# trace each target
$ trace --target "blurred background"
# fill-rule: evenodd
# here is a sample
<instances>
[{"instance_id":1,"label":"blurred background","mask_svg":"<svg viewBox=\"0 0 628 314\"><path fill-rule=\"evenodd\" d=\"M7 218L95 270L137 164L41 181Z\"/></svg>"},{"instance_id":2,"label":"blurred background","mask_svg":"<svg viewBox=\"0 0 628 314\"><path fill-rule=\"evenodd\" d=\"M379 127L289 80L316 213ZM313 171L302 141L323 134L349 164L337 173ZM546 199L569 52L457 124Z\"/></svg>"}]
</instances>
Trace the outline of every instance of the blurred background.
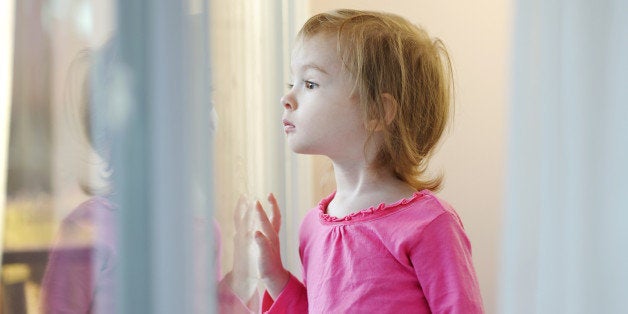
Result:
<instances>
[{"instance_id":1,"label":"blurred background","mask_svg":"<svg viewBox=\"0 0 628 314\"><path fill-rule=\"evenodd\" d=\"M445 174L444 189L438 193L459 212L473 246L473 256L487 313L627 313L628 249L628 182L628 105L628 3L622 0L561 2L551 1L404 1L311 0L303 1L187 0L175 4L165 1L61 0L5 0L0 6L0 179L2 259L1 313L45 313L42 289L51 249L62 247L79 248L99 243L120 255L117 289L110 295L119 297L118 313L213 312L213 283L230 270L233 262L233 210L241 193L262 201L268 192L277 194L284 216L281 234L283 261L298 278L301 271L297 248L297 230L304 213L335 189L330 164L324 157L294 155L284 145L279 99L288 81L290 52L295 34L309 15L337 8L384 10L402 15L445 42L453 62L456 98L454 120L429 168ZM116 215L74 215L102 197L115 199Z\"/></svg>"}]
</instances>

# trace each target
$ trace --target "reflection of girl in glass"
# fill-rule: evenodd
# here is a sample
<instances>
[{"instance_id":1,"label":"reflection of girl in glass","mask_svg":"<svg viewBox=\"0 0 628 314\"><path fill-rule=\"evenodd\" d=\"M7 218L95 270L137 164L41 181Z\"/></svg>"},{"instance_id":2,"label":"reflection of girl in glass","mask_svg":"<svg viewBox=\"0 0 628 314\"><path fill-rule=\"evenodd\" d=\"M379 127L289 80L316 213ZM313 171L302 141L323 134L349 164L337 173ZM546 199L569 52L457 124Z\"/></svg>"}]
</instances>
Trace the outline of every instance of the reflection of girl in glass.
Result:
<instances>
[{"instance_id":1,"label":"reflection of girl in glass","mask_svg":"<svg viewBox=\"0 0 628 314\"><path fill-rule=\"evenodd\" d=\"M93 103L90 91L92 85L87 77L91 72L90 66L93 56L89 51L83 51L74 61L70 70L66 108L66 114L76 139L82 144L80 148L82 167L80 182L81 188L90 198L75 208L61 223L55 245L51 251L42 286L42 309L44 313L115 313L115 298L116 240L115 228L117 207L107 198L111 192L110 176L111 172L107 159L109 155L107 133L103 123L93 123L92 115L100 114L98 108ZM110 44L101 50L101 53L113 53ZM74 93L76 84L81 85L78 98ZM101 60L110 59L114 56L96 56ZM108 88L104 85L99 88ZM98 70L106 68L102 66Z\"/></svg>"},{"instance_id":2,"label":"reflection of girl in glass","mask_svg":"<svg viewBox=\"0 0 628 314\"><path fill-rule=\"evenodd\" d=\"M94 54L87 51L81 53L70 68L68 117L86 156L82 160L87 167L86 176L79 183L89 199L76 207L62 220L55 244L50 254L42 286L42 313L115 313L117 304L115 291L119 256L116 235L116 225L120 208L109 199L115 191L110 178L116 174L108 162L115 142L111 139L110 124L113 104L109 98L116 94L111 90L115 87L114 72L116 68L116 51L113 39ZM257 275L252 273L248 260L242 257L243 253L236 249L233 270L218 283L218 307L220 313L248 313L258 308ZM209 312L205 307L211 283L204 282L207 250L213 250L216 261L220 261L220 233L216 222L199 218L194 220L194 261L196 278L194 296L196 313ZM239 213L245 212L244 207L249 206L244 198L237 205ZM77 81L80 86L78 97L71 92ZM220 278L220 264L215 262L217 278ZM213 224L213 234L208 236L209 224ZM237 246L240 240L237 236L234 240ZM244 217L237 216L238 221Z\"/></svg>"}]
</instances>

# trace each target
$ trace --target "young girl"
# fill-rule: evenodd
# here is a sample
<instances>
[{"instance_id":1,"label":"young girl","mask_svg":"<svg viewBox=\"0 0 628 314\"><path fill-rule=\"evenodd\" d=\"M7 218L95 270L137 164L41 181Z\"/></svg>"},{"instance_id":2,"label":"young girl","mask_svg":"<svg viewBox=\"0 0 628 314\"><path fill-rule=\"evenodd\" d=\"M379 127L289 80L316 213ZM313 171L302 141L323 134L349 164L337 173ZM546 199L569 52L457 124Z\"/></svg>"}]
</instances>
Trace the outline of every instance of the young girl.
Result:
<instances>
[{"instance_id":1,"label":"young girl","mask_svg":"<svg viewBox=\"0 0 628 314\"><path fill-rule=\"evenodd\" d=\"M248 230L262 252L257 261L261 278L267 289L261 308L266 313L483 313L483 306L471 256L471 247L460 220L452 207L433 194L440 186L441 178L426 178L426 170L428 160L448 121L451 94L450 63L442 43L429 37L424 30L393 14L348 10L339 10L310 17L299 33L291 64L293 79L289 92L281 99L284 110L283 122L289 146L297 153L327 155L333 162L337 190L306 215L300 229L300 255L303 266L303 282L298 280L285 270L281 262L278 237L279 210L275 199L271 194L272 215L270 220L259 203L253 209L259 228Z\"/></svg>"}]
</instances>

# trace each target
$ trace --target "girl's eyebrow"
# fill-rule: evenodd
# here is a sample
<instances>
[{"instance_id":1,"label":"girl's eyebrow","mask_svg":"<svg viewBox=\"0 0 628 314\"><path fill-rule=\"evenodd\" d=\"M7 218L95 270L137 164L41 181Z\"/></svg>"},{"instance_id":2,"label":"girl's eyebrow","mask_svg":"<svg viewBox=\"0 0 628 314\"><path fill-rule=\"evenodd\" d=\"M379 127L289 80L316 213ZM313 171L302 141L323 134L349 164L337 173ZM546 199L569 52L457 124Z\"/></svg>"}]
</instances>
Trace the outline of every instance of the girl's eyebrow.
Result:
<instances>
[{"instance_id":1,"label":"girl's eyebrow","mask_svg":"<svg viewBox=\"0 0 628 314\"><path fill-rule=\"evenodd\" d=\"M323 68L317 65L312 63L307 63L309 64L306 64L301 67L302 71L305 71L311 69L318 71L324 74L329 75L329 73Z\"/></svg>"}]
</instances>

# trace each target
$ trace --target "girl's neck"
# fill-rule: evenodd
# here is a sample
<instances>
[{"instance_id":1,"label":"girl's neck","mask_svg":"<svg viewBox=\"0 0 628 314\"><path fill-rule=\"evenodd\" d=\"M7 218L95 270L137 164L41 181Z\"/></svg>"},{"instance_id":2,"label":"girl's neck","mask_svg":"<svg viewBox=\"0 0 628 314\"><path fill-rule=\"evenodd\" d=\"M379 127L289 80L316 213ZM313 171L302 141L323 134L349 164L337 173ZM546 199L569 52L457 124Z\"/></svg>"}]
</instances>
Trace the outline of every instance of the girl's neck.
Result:
<instances>
[{"instance_id":1,"label":"girl's neck","mask_svg":"<svg viewBox=\"0 0 628 314\"><path fill-rule=\"evenodd\" d=\"M344 197L351 195L356 195L366 193L372 190L384 180L387 174L371 170L365 163L348 162L344 164L336 162L333 163L336 185L336 195Z\"/></svg>"},{"instance_id":2,"label":"girl's neck","mask_svg":"<svg viewBox=\"0 0 628 314\"><path fill-rule=\"evenodd\" d=\"M333 216L342 217L354 212L384 203L389 204L393 203L401 199L410 197L416 190L406 183L398 179L392 171L380 170L373 170L364 162L353 162L341 163L333 161L337 190L334 198L328 206L327 213Z\"/></svg>"}]
</instances>

